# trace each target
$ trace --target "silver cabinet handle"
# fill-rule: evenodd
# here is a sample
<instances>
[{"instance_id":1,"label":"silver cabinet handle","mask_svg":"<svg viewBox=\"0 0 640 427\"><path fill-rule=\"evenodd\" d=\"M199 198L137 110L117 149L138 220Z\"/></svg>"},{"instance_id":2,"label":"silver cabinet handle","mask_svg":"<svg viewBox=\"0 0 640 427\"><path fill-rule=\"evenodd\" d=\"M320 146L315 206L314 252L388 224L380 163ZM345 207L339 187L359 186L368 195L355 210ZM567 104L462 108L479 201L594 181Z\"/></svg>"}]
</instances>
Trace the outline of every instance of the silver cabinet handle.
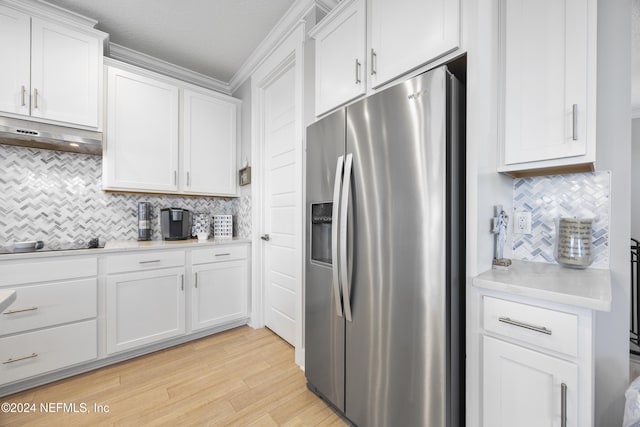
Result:
<instances>
[{"instance_id":1,"label":"silver cabinet handle","mask_svg":"<svg viewBox=\"0 0 640 427\"><path fill-rule=\"evenodd\" d=\"M182 274L181 277L181 290L184 291L184 274Z\"/></svg>"},{"instance_id":2,"label":"silver cabinet handle","mask_svg":"<svg viewBox=\"0 0 640 427\"><path fill-rule=\"evenodd\" d=\"M194 285L196 289L198 286L198 276L197 271L194 275Z\"/></svg>"},{"instance_id":3,"label":"silver cabinet handle","mask_svg":"<svg viewBox=\"0 0 640 427\"><path fill-rule=\"evenodd\" d=\"M564 382L561 385L561 427L566 427L567 423L567 386Z\"/></svg>"},{"instance_id":4,"label":"silver cabinet handle","mask_svg":"<svg viewBox=\"0 0 640 427\"><path fill-rule=\"evenodd\" d=\"M174 170L174 180L173 178L174 185L177 185L177 172L178 171Z\"/></svg>"},{"instance_id":5,"label":"silver cabinet handle","mask_svg":"<svg viewBox=\"0 0 640 427\"><path fill-rule=\"evenodd\" d=\"M228 256L231 254L229 253L221 253L219 254L215 254L216 257L221 256Z\"/></svg>"},{"instance_id":6,"label":"silver cabinet handle","mask_svg":"<svg viewBox=\"0 0 640 427\"><path fill-rule=\"evenodd\" d=\"M500 317L498 320L501 322L515 326L531 330L548 335L552 335L552 331L545 327L532 325L525 323L513 320L507 317Z\"/></svg>"},{"instance_id":7,"label":"silver cabinet handle","mask_svg":"<svg viewBox=\"0 0 640 427\"><path fill-rule=\"evenodd\" d=\"M355 61L355 82L356 84L360 84L361 82L360 73L360 69L361 65L359 60L357 58Z\"/></svg>"},{"instance_id":8,"label":"silver cabinet handle","mask_svg":"<svg viewBox=\"0 0 640 427\"><path fill-rule=\"evenodd\" d=\"M37 88L34 88L34 109L38 109L38 92Z\"/></svg>"},{"instance_id":9,"label":"silver cabinet handle","mask_svg":"<svg viewBox=\"0 0 640 427\"><path fill-rule=\"evenodd\" d=\"M333 286L334 296L337 315L341 317L343 316L340 287L339 274L338 245L339 210L340 194L340 188L342 183L344 160L344 156L338 156L334 181L331 228L332 238L331 242L332 248L332 264Z\"/></svg>"},{"instance_id":10,"label":"silver cabinet handle","mask_svg":"<svg viewBox=\"0 0 640 427\"><path fill-rule=\"evenodd\" d=\"M269 234L265 234L259 238L263 239L262 240L266 241L270 241L270 236Z\"/></svg>"},{"instance_id":11,"label":"silver cabinet handle","mask_svg":"<svg viewBox=\"0 0 640 427\"><path fill-rule=\"evenodd\" d=\"M38 354L37 353L33 353L30 355L24 356L16 358L10 358L3 362L3 364L8 364L24 360L33 358L38 357Z\"/></svg>"},{"instance_id":12,"label":"silver cabinet handle","mask_svg":"<svg viewBox=\"0 0 640 427\"><path fill-rule=\"evenodd\" d=\"M33 311L38 310L38 307L36 306L33 307L20 309L16 309L3 312L4 315L6 315L24 312Z\"/></svg>"},{"instance_id":13,"label":"silver cabinet handle","mask_svg":"<svg viewBox=\"0 0 640 427\"><path fill-rule=\"evenodd\" d=\"M24 85L22 85L21 88L21 106L26 106L25 96L26 94L26 89Z\"/></svg>"},{"instance_id":14,"label":"silver cabinet handle","mask_svg":"<svg viewBox=\"0 0 640 427\"><path fill-rule=\"evenodd\" d=\"M372 76L376 74L377 72L377 55L374 49L372 47L371 52L371 62L370 66L371 70L370 73Z\"/></svg>"},{"instance_id":15,"label":"silver cabinet handle","mask_svg":"<svg viewBox=\"0 0 640 427\"><path fill-rule=\"evenodd\" d=\"M143 264L158 263L162 261L158 259L154 260L149 260L143 261L139 261L139 264Z\"/></svg>"},{"instance_id":16,"label":"silver cabinet handle","mask_svg":"<svg viewBox=\"0 0 640 427\"><path fill-rule=\"evenodd\" d=\"M572 122L572 129L573 127L572 135L572 139L575 141L579 140L578 139L578 106L577 104L573 104L572 109L572 115L573 113Z\"/></svg>"},{"instance_id":17,"label":"silver cabinet handle","mask_svg":"<svg viewBox=\"0 0 640 427\"><path fill-rule=\"evenodd\" d=\"M340 209L340 254L341 278L343 302L345 317L347 321L352 321L351 305L350 300L350 284L348 272L347 251L347 220L351 175L353 160L353 155L350 153L346 155L344 170Z\"/></svg>"},{"instance_id":18,"label":"silver cabinet handle","mask_svg":"<svg viewBox=\"0 0 640 427\"><path fill-rule=\"evenodd\" d=\"M187 172L187 178L186 176L187 186L190 186L190 174L191 173Z\"/></svg>"}]
</instances>

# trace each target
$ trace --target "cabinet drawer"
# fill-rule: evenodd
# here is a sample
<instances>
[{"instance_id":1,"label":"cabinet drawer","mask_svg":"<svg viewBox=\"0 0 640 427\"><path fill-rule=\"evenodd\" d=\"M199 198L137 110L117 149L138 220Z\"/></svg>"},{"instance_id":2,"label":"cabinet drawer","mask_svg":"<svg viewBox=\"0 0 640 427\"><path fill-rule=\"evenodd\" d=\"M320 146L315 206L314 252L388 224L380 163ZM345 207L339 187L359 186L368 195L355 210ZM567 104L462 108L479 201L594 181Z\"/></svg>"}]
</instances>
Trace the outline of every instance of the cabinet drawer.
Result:
<instances>
[{"instance_id":1,"label":"cabinet drawer","mask_svg":"<svg viewBox=\"0 0 640 427\"><path fill-rule=\"evenodd\" d=\"M73 281L20 287L16 289L16 301L0 315L0 335L8 334L57 325L64 323L96 317L97 308L97 278Z\"/></svg>"},{"instance_id":2,"label":"cabinet drawer","mask_svg":"<svg viewBox=\"0 0 640 427\"><path fill-rule=\"evenodd\" d=\"M224 261L243 259L247 258L247 246L243 245L235 245L231 246L212 247L205 249L192 250L192 264L199 264Z\"/></svg>"},{"instance_id":3,"label":"cabinet drawer","mask_svg":"<svg viewBox=\"0 0 640 427\"><path fill-rule=\"evenodd\" d=\"M485 296L483 300L483 325L485 330L547 349L572 356L577 356L578 350L578 316L575 314L557 311L536 306Z\"/></svg>"},{"instance_id":4,"label":"cabinet drawer","mask_svg":"<svg viewBox=\"0 0 640 427\"><path fill-rule=\"evenodd\" d=\"M6 337L0 339L0 384L8 383L94 359L97 357L97 334L96 319L83 322L51 328L44 330Z\"/></svg>"},{"instance_id":5,"label":"cabinet drawer","mask_svg":"<svg viewBox=\"0 0 640 427\"><path fill-rule=\"evenodd\" d=\"M185 263L184 251L155 251L149 252L109 256L106 260L106 270L108 274L135 271L142 271L152 269L174 267L183 267Z\"/></svg>"},{"instance_id":6,"label":"cabinet drawer","mask_svg":"<svg viewBox=\"0 0 640 427\"><path fill-rule=\"evenodd\" d=\"M4 263L0 264L0 286L10 286L31 283L79 278L93 276L97 276L97 258L93 257L84 258L72 257L57 257L54 259L50 259L43 261L12 263Z\"/></svg>"}]
</instances>

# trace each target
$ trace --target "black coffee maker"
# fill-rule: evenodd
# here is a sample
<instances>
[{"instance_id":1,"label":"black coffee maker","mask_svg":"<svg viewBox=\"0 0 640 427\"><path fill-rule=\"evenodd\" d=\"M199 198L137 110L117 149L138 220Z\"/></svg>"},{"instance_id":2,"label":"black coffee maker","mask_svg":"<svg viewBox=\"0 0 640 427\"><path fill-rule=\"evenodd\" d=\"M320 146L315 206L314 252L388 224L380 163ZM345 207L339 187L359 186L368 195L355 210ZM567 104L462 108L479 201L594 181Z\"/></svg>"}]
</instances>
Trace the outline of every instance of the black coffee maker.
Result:
<instances>
[{"instance_id":1,"label":"black coffee maker","mask_svg":"<svg viewBox=\"0 0 640 427\"><path fill-rule=\"evenodd\" d=\"M163 240L184 240L191 237L192 225L192 213L188 210L180 208L163 208L161 211L161 228Z\"/></svg>"}]
</instances>

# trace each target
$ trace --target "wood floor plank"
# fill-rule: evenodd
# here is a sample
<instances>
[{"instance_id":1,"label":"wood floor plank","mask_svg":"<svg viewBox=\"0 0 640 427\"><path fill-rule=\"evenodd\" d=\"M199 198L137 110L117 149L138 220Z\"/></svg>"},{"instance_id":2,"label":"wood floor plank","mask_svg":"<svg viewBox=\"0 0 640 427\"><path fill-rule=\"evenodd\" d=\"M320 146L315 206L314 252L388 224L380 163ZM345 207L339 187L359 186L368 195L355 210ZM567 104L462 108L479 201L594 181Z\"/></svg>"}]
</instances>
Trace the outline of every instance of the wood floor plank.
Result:
<instances>
[{"instance_id":1,"label":"wood floor plank","mask_svg":"<svg viewBox=\"0 0 640 427\"><path fill-rule=\"evenodd\" d=\"M32 403L38 405L53 402L88 406L90 413L76 413L65 411L54 413L0 413L0 427L45 426L83 427L88 426L276 426L345 426L344 421L323 402L307 389L303 373L294 362L294 350L290 345L266 328L256 330L245 326L130 360L2 398L0 402ZM93 413L94 403L108 409L108 413Z\"/></svg>"}]
</instances>

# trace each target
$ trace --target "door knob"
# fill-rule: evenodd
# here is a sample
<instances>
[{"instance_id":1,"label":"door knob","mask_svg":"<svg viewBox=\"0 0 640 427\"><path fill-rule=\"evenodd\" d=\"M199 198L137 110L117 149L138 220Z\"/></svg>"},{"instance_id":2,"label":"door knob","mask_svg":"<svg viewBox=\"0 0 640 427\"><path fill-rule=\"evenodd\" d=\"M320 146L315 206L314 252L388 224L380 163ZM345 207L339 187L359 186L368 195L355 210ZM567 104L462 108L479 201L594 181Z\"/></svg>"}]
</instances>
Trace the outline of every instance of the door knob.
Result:
<instances>
[{"instance_id":1,"label":"door knob","mask_svg":"<svg viewBox=\"0 0 640 427\"><path fill-rule=\"evenodd\" d=\"M261 239L265 241L269 241L270 239L270 238L269 234L265 234L259 238L261 238Z\"/></svg>"}]
</instances>

